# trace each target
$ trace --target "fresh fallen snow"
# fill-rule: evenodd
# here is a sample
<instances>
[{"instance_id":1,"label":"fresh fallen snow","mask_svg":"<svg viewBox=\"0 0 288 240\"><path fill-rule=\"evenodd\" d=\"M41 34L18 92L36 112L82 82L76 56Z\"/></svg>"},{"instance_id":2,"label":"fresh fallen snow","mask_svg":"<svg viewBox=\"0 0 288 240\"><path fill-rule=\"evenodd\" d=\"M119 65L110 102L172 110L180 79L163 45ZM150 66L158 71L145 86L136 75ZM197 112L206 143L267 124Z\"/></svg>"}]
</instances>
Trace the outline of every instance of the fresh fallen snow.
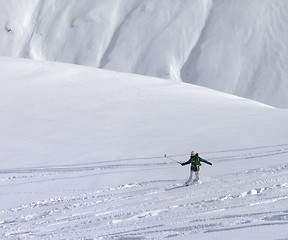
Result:
<instances>
[{"instance_id":1,"label":"fresh fallen snow","mask_svg":"<svg viewBox=\"0 0 288 240\"><path fill-rule=\"evenodd\" d=\"M274 108L256 102L192 85L136 75L120 73L73 65L0 58L0 110L0 239L189 239L193 238L204 239L286 239L288 235L288 134L288 111ZM187 187L182 187L189 174L189 167L182 167L168 158L183 162L188 159L191 150L199 151L201 157L213 162L213 167L203 163L200 174L201 183Z\"/></svg>"},{"instance_id":2,"label":"fresh fallen snow","mask_svg":"<svg viewBox=\"0 0 288 240\"><path fill-rule=\"evenodd\" d=\"M288 15L288 0L241 0L227 1L205 0L144 0L96 0L92 1L82 0L51 0L47 1L39 0L0 0L0 56L6 56L65 62L91 66L124 72L129 72L191 83L259 101L277 107L288 108L288 33L287 29Z\"/></svg>"}]
</instances>

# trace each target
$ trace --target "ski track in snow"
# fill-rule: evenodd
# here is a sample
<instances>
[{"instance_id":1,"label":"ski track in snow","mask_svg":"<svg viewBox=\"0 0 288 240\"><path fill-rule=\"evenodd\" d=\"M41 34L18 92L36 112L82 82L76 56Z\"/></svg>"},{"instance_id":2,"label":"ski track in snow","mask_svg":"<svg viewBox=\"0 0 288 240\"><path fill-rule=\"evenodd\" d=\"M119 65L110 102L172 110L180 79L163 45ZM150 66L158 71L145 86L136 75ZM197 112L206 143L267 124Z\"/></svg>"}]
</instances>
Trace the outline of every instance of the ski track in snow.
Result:
<instances>
[{"instance_id":1,"label":"ski track in snow","mask_svg":"<svg viewBox=\"0 0 288 240\"><path fill-rule=\"evenodd\" d=\"M273 226L288 228L288 163L278 162L274 160L288 158L288 144L240 150L234 150L218 153L209 153L214 166L221 163L225 164L227 160L234 161L250 158L260 160L265 156L275 157L271 163L258 168L249 168L211 177L202 177L201 184L193 185L189 187L182 187L186 176L181 179L176 179L171 176L171 180L155 180L122 184L115 187L93 189L93 191L88 191L84 189L64 189L56 190L46 193L55 196L59 192L57 197L42 199L10 208L0 209L0 239L158 239L186 237L192 234L208 234L220 232L226 232L249 228ZM57 182L69 179L80 181L88 177L95 176L95 182L98 175L109 174L125 171L134 171L133 168L141 167L148 171L156 167L174 168L175 163L167 162L167 159L160 158L145 164L141 161L133 162L128 159L119 160L118 164L112 161L69 166L54 166L50 167L0 170L0 191L2 196L20 197L24 195L42 194L28 190L31 184L39 184L46 182L57 185ZM13 190L17 185L21 185L21 190Z\"/></svg>"}]
</instances>

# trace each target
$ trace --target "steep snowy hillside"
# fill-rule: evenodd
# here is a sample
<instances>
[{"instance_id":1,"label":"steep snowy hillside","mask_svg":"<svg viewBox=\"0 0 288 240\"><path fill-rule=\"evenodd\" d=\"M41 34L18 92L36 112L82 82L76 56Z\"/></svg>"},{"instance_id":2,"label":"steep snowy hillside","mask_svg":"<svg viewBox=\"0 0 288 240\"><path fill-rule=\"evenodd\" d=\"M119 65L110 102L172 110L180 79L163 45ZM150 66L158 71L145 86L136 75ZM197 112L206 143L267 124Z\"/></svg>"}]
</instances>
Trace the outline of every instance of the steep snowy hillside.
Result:
<instances>
[{"instance_id":1,"label":"steep snowy hillside","mask_svg":"<svg viewBox=\"0 0 288 240\"><path fill-rule=\"evenodd\" d=\"M263 102L278 107L288 107L288 51L287 47L288 33L286 26L288 21L288 1L284 0L273 1L269 0L237 0L233 1L207 0L199 0L195 1L185 0L178 1L170 0L121 0L96 0L92 1L64 0L60 1L54 0L45 1L39 0L0 0L0 55L7 56L66 62L92 66L124 72L130 72L197 84Z\"/></svg>"},{"instance_id":2,"label":"steep snowy hillside","mask_svg":"<svg viewBox=\"0 0 288 240\"><path fill-rule=\"evenodd\" d=\"M260 239L286 239L288 234L288 167L287 163L288 149L288 111L276 109L256 102L193 85L137 75L120 73L75 65L5 58L0 58L0 203L0 239L7 239L150 239ZM203 163L200 173L201 184L182 187L189 174L189 167L183 167L174 160L182 162L188 159L191 150L197 150L202 157L212 162L212 167Z\"/></svg>"}]
</instances>

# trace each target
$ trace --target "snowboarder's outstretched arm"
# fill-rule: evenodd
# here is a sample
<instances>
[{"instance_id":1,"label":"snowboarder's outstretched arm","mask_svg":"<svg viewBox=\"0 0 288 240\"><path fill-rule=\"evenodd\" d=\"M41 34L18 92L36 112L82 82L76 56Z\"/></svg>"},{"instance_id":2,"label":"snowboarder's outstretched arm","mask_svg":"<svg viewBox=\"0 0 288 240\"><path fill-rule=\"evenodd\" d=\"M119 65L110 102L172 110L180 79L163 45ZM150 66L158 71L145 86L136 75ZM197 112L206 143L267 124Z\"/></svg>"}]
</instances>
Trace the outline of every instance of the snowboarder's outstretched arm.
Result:
<instances>
[{"instance_id":1,"label":"snowboarder's outstretched arm","mask_svg":"<svg viewBox=\"0 0 288 240\"><path fill-rule=\"evenodd\" d=\"M191 157L187 162L181 163L182 166L186 165L191 163Z\"/></svg>"},{"instance_id":2,"label":"snowboarder's outstretched arm","mask_svg":"<svg viewBox=\"0 0 288 240\"><path fill-rule=\"evenodd\" d=\"M199 157L200 162L203 162L209 165L212 165L212 163L206 160Z\"/></svg>"}]
</instances>

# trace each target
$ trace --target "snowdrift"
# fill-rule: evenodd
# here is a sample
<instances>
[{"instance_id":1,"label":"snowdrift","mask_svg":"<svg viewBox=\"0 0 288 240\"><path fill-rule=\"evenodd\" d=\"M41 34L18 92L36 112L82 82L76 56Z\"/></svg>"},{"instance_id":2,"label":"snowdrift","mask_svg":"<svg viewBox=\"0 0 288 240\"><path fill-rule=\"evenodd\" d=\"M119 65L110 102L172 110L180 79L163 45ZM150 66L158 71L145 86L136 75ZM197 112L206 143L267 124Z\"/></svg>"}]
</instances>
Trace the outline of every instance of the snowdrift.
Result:
<instances>
[{"instance_id":1,"label":"snowdrift","mask_svg":"<svg viewBox=\"0 0 288 240\"><path fill-rule=\"evenodd\" d=\"M134 73L192 83L262 102L277 107L288 108L288 70L287 63L288 57L287 44L288 34L286 26L288 19L288 2L284 0L273 1L267 0L254 0L220 1L204 0L194 1L186 0L180 1L166 0L158 1L124 0L120 2L113 0L104 1L52 0L48 1L34 0L21 1L17 0L10 0L8 5L6 0L0 0L0 55L6 56L65 62L92 66L124 72Z\"/></svg>"}]
</instances>

